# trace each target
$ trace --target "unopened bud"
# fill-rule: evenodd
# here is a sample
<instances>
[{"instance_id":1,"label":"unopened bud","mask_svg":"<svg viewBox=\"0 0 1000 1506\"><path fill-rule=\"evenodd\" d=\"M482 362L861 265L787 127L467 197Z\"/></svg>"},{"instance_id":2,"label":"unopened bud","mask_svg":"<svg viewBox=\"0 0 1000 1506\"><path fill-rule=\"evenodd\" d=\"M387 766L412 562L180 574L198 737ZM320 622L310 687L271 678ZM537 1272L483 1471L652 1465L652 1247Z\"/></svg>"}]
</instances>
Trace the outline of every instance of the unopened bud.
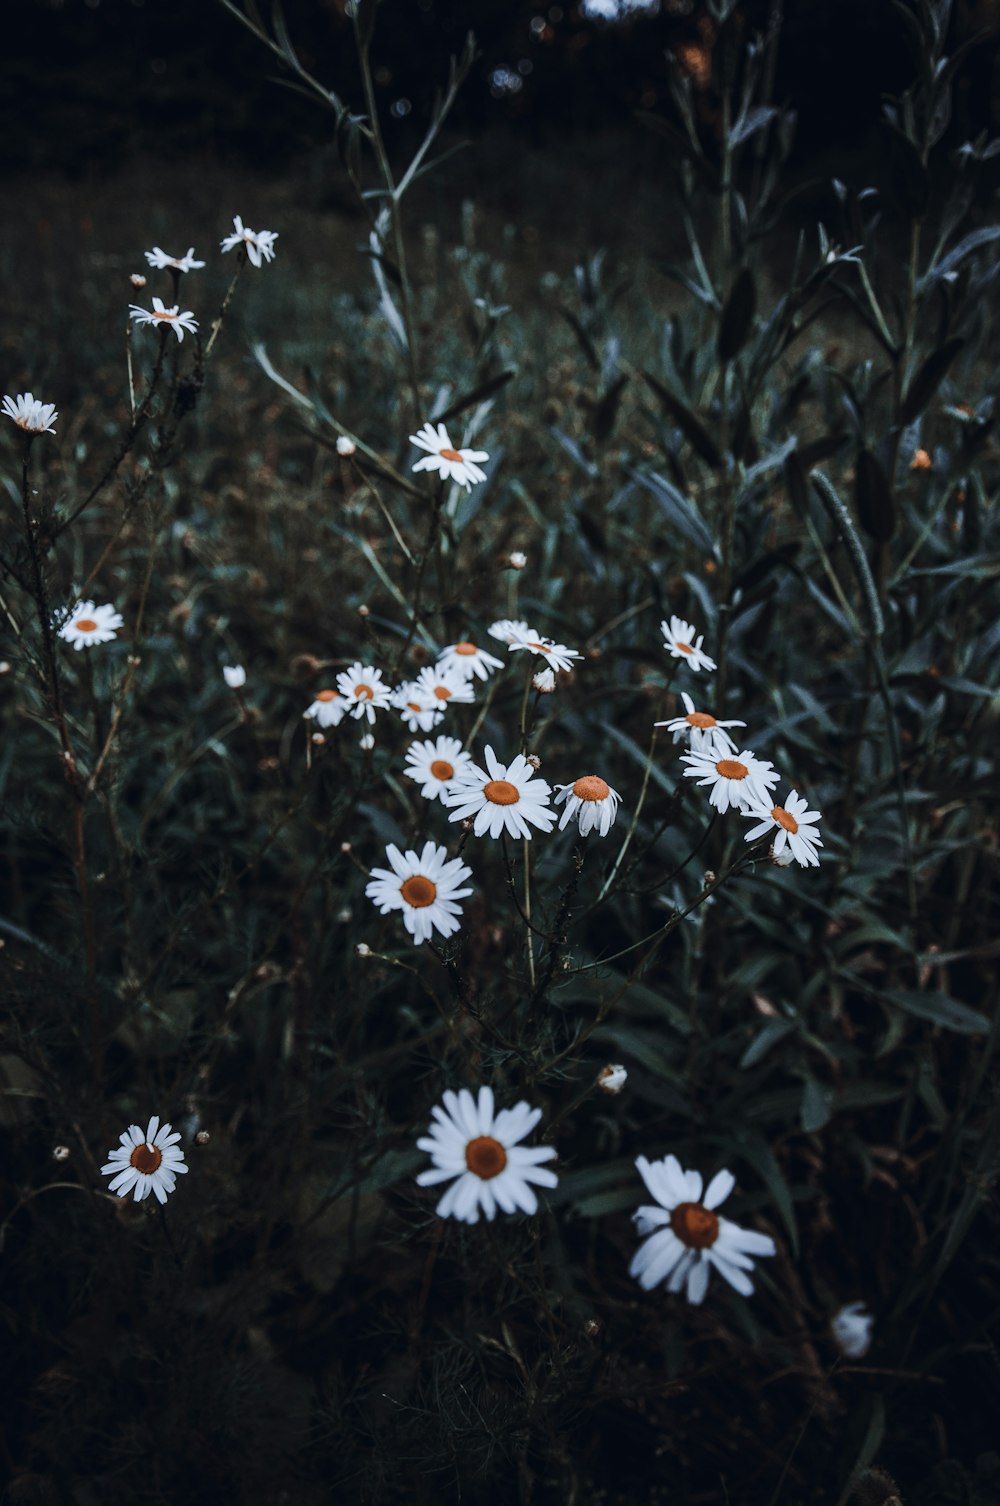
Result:
<instances>
[{"instance_id":1,"label":"unopened bud","mask_svg":"<svg viewBox=\"0 0 1000 1506\"><path fill-rule=\"evenodd\" d=\"M373 955L370 947L364 943L359 943L355 948L355 955L361 959L367 959Z\"/></svg>"},{"instance_id":2,"label":"unopened bud","mask_svg":"<svg viewBox=\"0 0 1000 1506\"><path fill-rule=\"evenodd\" d=\"M786 846L779 852L775 852L773 845L770 851L771 860L776 866L783 867L789 866L793 861L793 855L790 849Z\"/></svg>"},{"instance_id":3,"label":"unopened bud","mask_svg":"<svg viewBox=\"0 0 1000 1506\"><path fill-rule=\"evenodd\" d=\"M140 289L146 286L147 281L146 277L140 274L130 274L130 282L134 288Z\"/></svg>"},{"instance_id":4,"label":"unopened bud","mask_svg":"<svg viewBox=\"0 0 1000 1506\"><path fill-rule=\"evenodd\" d=\"M325 736L320 732L314 732L311 736L311 741L314 746L323 746L326 742Z\"/></svg>"},{"instance_id":5,"label":"unopened bud","mask_svg":"<svg viewBox=\"0 0 1000 1506\"><path fill-rule=\"evenodd\" d=\"M375 746L375 740L374 735L369 733L364 735L359 741L359 745L363 751L371 751Z\"/></svg>"},{"instance_id":6,"label":"unopened bud","mask_svg":"<svg viewBox=\"0 0 1000 1506\"><path fill-rule=\"evenodd\" d=\"M596 1085L602 1092L610 1096L617 1096L626 1085L628 1074L624 1064L607 1064L599 1072L596 1079Z\"/></svg>"},{"instance_id":7,"label":"unopened bud","mask_svg":"<svg viewBox=\"0 0 1000 1506\"><path fill-rule=\"evenodd\" d=\"M554 691L556 682L554 672L550 669L545 669L534 676L532 682L534 689L543 694L547 694Z\"/></svg>"},{"instance_id":8,"label":"unopened bud","mask_svg":"<svg viewBox=\"0 0 1000 1506\"><path fill-rule=\"evenodd\" d=\"M0 675L5 675L10 673L12 667L9 661L3 660L0 663Z\"/></svg>"},{"instance_id":9,"label":"unopened bud","mask_svg":"<svg viewBox=\"0 0 1000 1506\"><path fill-rule=\"evenodd\" d=\"M366 604L360 604L357 609L358 614L362 619L367 618L370 614L370 607Z\"/></svg>"},{"instance_id":10,"label":"unopened bud","mask_svg":"<svg viewBox=\"0 0 1000 1506\"><path fill-rule=\"evenodd\" d=\"M715 883L717 876L714 870L705 870L703 878L703 885L706 888Z\"/></svg>"},{"instance_id":11,"label":"unopened bud","mask_svg":"<svg viewBox=\"0 0 1000 1506\"><path fill-rule=\"evenodd\" d=\"M527 558L526 554L520 551L512 551L508 558L509 567L516 570L520 570L524 569L527 563Z\"/></svg>"},{"instance_id":12,"label":"unopened bud","mask_svg":"<svg viewBox=\"0 0 1000 1506\"><path fill-rule=\"evenodd\" d=\"M222 667L222 674L227 686L232 689L238 689L244 686L246 682L246 671L242 665L227 665Z\"/></svg>"},{"instance_id":13,"label":"unopened bud","mask_svg":"<svg viewBox=\"0 0 1000 1506\"><path fill-rule=\"evenodd\" d=\"M584 1323L583 1330L584 1336L590 1339L595 1339L602 1333L602 1325L596 1318L590 1318Z\"/></svg>"},{"instance_id":14,"label":"unopened bud","mask_svg":"<svg viewBox=\"0 0 1000 1506\"><path fill-rule=\"evenodd\" d=\"M336 450L338 454L343 457L349 457L355 454L357 447L353 440L341 434L336 441Z\"/></svg>"},{"instance_id":15,"label":"unopened bud","mask_svg":"<svg viewBox=\"0 0 1000 1506\"><path fill-rule=\"evenodd\" d=\"M59 1163L67 1161L71 1155L70 1147L61 1144L54 1147L52 1153L53 1160Z\"/></svg>"},{"instance_id":16,"label":"unopened bud","mask_svg":"<svg viewBox=\"0 0 1000 1506\"><path fill-rule=\"evenodd\" d=\"M210 1133L206 1130L199 1130L194 1138L194 1142L198 1147L203 1147L209 1144L211 1138Z\"/></svg>"},{"instance_id":17,"label":"unopened bud","mask_svg":"<svg viewBox=\"0 0 1000 1506\"><path fill-rule=\"evenodd\" d=\"M539 770L541 766L541 758L536 754L527 755L526 761L531 767L535 771Z\"/></svg>"},{"instance_id":18,"label":"unopened bud","mask_svg":"<svg viewBox=\"0 0 1000 1506\"><path fill-rule=\"evenodd\" d=\"M352 844L348 841L343 841L340 845L340 850L342 854L349 854L352 850Z\"/></svg>"},{"instance_id":19,"label":"unopened bud","mask_svg":"<svg viewBox=\"0 0 1000 1506\"><path fill-rule=\"evenodd\" d=\"M932 458L928 451L922 448L918 448L914 454L909 468L914 471L930 471L933 467L933 463Z\"/></svg>"}]
</instances>

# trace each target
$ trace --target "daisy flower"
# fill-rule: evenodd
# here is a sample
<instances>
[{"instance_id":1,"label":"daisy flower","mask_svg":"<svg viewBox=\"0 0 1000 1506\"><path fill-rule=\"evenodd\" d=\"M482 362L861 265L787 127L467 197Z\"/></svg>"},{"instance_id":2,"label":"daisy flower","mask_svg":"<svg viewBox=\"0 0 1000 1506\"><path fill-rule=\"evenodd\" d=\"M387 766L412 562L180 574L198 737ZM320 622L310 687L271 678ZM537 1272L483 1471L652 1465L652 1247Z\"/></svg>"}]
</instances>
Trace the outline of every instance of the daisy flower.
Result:
<instances>
[{"instance_id":1,"label":"daisy flower","mask_svg":"<svg viewBox=\"0 0 1000 1506\"><path fill-rule=\"evenodd\" d=\"M651 1164L643 1155L634 1162L658 1206L643 1205L632 1215L640 1236L649 1236L634 1255L628 1271L647 1292L665 1280L671 1293L680 1291L686 1285L688 1301L697 1306L704 1298L712 1265L738 1293L748 1297L754 1288L746 1272L753 1269L753 1256L773 1256L777 1251L772 1237L740 1228L715 1212L732 1191L736 1178L727 1170L718 1171L702 1197L703 1179L698 1171L684 1171L673 1154Z\"/></svg>"},{"instance_id":2,"label":"daisy flower","mask_svg":"<svg viewBox=\"0 0 1000 1506\"><path fill-rule=\"evenodd\" d=\"M492 656L470 641L461 641L444 648L438 658L438 668L447 671L453 671L465 679L470 679L474 676L484 681L488 679L491 672L503 668L503 661Z\"/></svg>"},{"instance_id":3,"label":"daisy flower","mask_svg":"<svg viewBox=\"0 0 1000 1506\"><path fill-rule=\"evenodd\" d=\"M696 640L693 625L676 616L671 615L669 626L666 621L661 621L660 627L664 637L664 646L669 652L671 657L684 659L692 670L696 672L703 668L709 671L714 671L717 665L702 649L703 635L699 635Z\"/></svg>"},{"instance_id":4,"label":"daisy flower","mask_svg":"<svg viewBox=\"0 0 1000 1506\"><path fill-rule=\"evenodd\" d=\"M54 433L53 422L58 416L53 404L44 404L39 400L34 398L30 391L17 396L16 400L5 394L2 401L2 412L9 417L27 434Z\"/></svg>"},{"instance_id":5,"label":"daisy flower","mask_svg":"<svg viewBox=\"0 0 1000 1506\"><path fill-rule=\"evenodd\" d=\"M93 645L112 641L123 624L123 617L110 605L95 606L94 601L79 601L59 629L58 636L71 644L78 651Z\"/></svg>"},{"instance_id":6,"label":"daisy flower","mask_svg":"<svg viewBox=\"0 0 1000 1506\"><path fill-rule=\"evenodd\" d=\"M473 763L458 775L454 785L444 795L444 804L456 807L448 818L453 822L474 816L474 835L481 836L488 832L495 839L504 831L526 840L532 837L529 823L546 832L551 831L557 815L548 805L551 789L546 781L534 778L534 770L523 755L518 755L509 766L502 765L495 756L491 746L484 749L488 773Z\"/></svg>"},{"instance_id":7,"label":"daisy flower","mask_svg":"<svg viewBox=\"0 0 1000 1506\"><path fill-rule=\"evenodd\" d=\"M176 1175L187 1173L189 1169L178 1146L181 1136L166 1122L161 1127L158 1115L149 1119L145 1133L134 1123L120 1135L120 1145L110 1152L108 1161L101 1169L101 1174L113 1177L108 1189L124 1199L133 1188L135 1202L143 1200L152 1192L162 1206L176 1186Z\"/></svg>"},{"instance_id":8,"label":"daisy flower","mask_svg":"<svg viewBox=\"0 0 1000 1506\"><path fill-rule=\"evenodd\" d=\"M697 711L691 697L685 692L680 692L686 714L666 721L653 723L657 727L665 727L673 733L673 742L678 743L689 737L689 745L692 752L708 754L735 751L735 744L725 729L732 727L746 727L745 722L736 720L719 721L710 713Z\"/></svg>"},{"instance_id":9,"label":"daisy flower","mask_svg":"<svg viewBox=\"0 0 1000 1506\"><path fill-rule=\"evenodd\" d=\"M470 1224L478 1223L481 1210L490 1221L498 1211L536 1213L538 1204L531 1184L555 1188L559 1178L540 1164L556 1156L553 1146L526 1147L519 1144L539 1122L542 1112L523 1101L495 1113L493 1091L485 1085L479 1089L478 1103L469 1090L443 1092L443 1107L435 1105L428 1135L417 1140L418 1148L429 1153L435 1165L417 1176L418 1185L427 1186L452 1181L435 1208L438 1217L452 1217Z\"/></svg>"},{"instance_id":10,"label":"daisy flower","mask_svg":"<svg viewBox=\"0 0 1000 1506\"><path fill-rule=\"evenodd\" d=\"M459 450L454 448L445 426L439 423L436 428L430 423L425 423L416 435L409 436L412 444L429 453L412 467L413 472L432 471L440 474L444 479L456 481L470 491L472 484L486 480L486 473L479 468L477 462L489 460L488 453L466 449Z\"/></svg>"},{"instance_id":11,"label":"daisy flower","mask_svg":"<svg viewBox=\"0 0 1000 1506\"><path fill-rule=\"evenodd\" d=\"M862 1301L855 1301L844 1306L832 1317L830 1326L837 1346L847 1358L856 1359L863 1357L871 1346L874 1318Z\"/></svg>"},{"instance_id":12,"label":"daisy flower","mask_svg":"<svg viewBox=\"0 0 1000 1506\"><path fill-rule=\"evenodd\" d=\"M315 720L319 728L337 727L349 709L347 700L335 689L327 688L318 692L315 699L303 714L303 718Z\"/></svg>"},{"instance_id":13,"label":"daisy flower","mask_svg":"<svg viewBox=\"0 0 1000 1506\"><path fill-rule=\"evenodd\" d=\"M152 250L144 253L146 259L150 266L157 270L170 269L185 273L204 267L206 262L194 260L194 247L189 247L187 252L182 258L173 258L156 245Z\"/></svg>"},{"instance_id":14,"label":"daisy flower","mask_svg":"<svg viewBox=\"0 0 1000 1506\"><path fill-rule=\"evenodd\" d=\"M168 310L160 298L153 296L153 311L151 312L138 305L130 305L130 317L138 326L158 324L162 327L172 327L179 342L183 342L184 332L195 333L199 326L191 311L179 312L179 304Z\"/></svg>"},{"instance_id":15,"label":"daisy flower","mask_svg":"<svg viewBox=\"0 0 1000 1506\"><path fill-rule=\"evenodd\" d=\"M584 836L595 829L604 837L615 822L620 795L610 787L604 779L596 775L587 775L579 778L572 784L556 785L555 804L567 802L559 823L560 831L573 819L578 819L580 834Z\"/></svg>"},{"instance_id":16,"label":"daisy flower","mask_svg":"<svg viewBox=\"0 0 1000 1506\"><path fill-rule=\"evenodd\" d=\"M374 868L365 892L384 915L395 910L402 911L404 925L417 945L429 939L435 929L445 938L460 930L461 907L456 901L473 893L472 889L459 887L471 874L471 869L458 858L448 860L446 848L428 840L419 855L411 849L403 853L392 843L385 848L391 869Z\"/></svg>"},{"instance_id":17,"label":"daisy flower","mask_svg":"<svg viewBox=\"0 0 1000 1506\"><path fill-rule=\"evenodd\" d=\"M706 753L687 753L682 755L682 760L687 766L684 770L685 776L696 778L700 786L711 785L710 804L722 814L731 808L746 811L754 800L764 803L770 790L778 781L779 776L770 762L758 759L748 750L716 757L718 750Z\"/></svg>"},{"instance_id":18,"label":"daisy flower","mask_svg":"<svg viewBox=\"0 0 1000 1506\"><path fill-rule=\"evenodd\" d=\"M382 671L371 666L364 666L357 660L349 669L339 673L337 677L337 689L348 702L351 716L357 718L366 716L370 724L374 724L376 710L391 706L391 689L382 682Z\"/></svg>"},{"instance_id":19,"label":"daisy flower","mask_svg":"<svg viewBox=\"0 0 1000 1506\"><path fill-rule=\"evenodd\" d=\"M802 866L820 866L815 848L824 844L813 824L821 819L821 812L808 810L807 801L792 790L787 797L784 806L771 806L769 799L752 799L744 810L744 814L760 822L745 835L745 841L753 841L770 832L776 832L772 847L772 854L777 860L787 847L794 859Z\"/></svg>"},{"instance_id":20,"label":"daisy flower","mask_svg":"<svg viewBox=\"0 0 1000 1506\"><path fill-rule=\"evenodd\" d=\"M425 731L431 730L444 718L445 706L441 701L418 689L416 682L405 682L392 693L392 704L400 711L402 720L410 732Z\"/></svg>"},{"instance_id":21,"label":"daisy flower","mask_svg":"<svg viewBox=\"0 0 1000 1506\"><path fill-rule=\"evenodd\" d=\"M447 791L462 774L473 767L471 756L463 750L459 739L442 735L433 740L414 741L407 750L404 773L412 780L421 785L420 793L427 799L438 799L445 804Z\"/></svg>"},{"instance_id":22,"label":"daisy flower","mask_svg":"<svg viewBox=\"0 0 1000 1506\"><path fill-rule=\"evenodd\" d=\"M241 665L228 666L222 666L222 673L226 686L234 690L242 688L246 682L246 669Z\"/></svg>"},{"instance_id":23,"label":"daisy flower","mask_svg":"<svg viewBox=\"0 0 1000 1506\"><path fill-rule=\"evenodd\" d=\"M233 217L234 232L221 241L221 252L226 253L239 246L244 247L248 258L255 267L261 268L263 261L271 262L275 255L274 243L278 237L277 233L264 230L256 232L244 226L241 217L237 215Z\"/></svg>"},{"instance_id":24,"label":"daisy flower","mask_svg":"<svg viewBox=\"0 0 1000 1506\"><path fill-rule=\"evenodd\" d=\"M556 686L555 675L551 669L544 669L535 674L532 680L532 687L540 694L549 694L554 692Z\"/></svg>"},{"instance_id":25,"label":"daisy flower","mask_svg":"<svg viewBox=\"0 0 1000 1506\"><path fill-rule=\"evenodd\" d=\"M556 671L567 671L572 669L574 661L583 659L583 655L578 651L540 635L531 628L526 631L512 634L508 642L508 652L527 650L543 656L550 667Z\"/></svg>"},{"instance_id":26,"label":"daisy flower","mask_svg":"<svg viewBox=\"0 0 1000 1506\"><path fill-rule=\"evenodd\" d=\"M488 629L489 634L499 641L509 645L517 638L531 634L531 629L524 620L500 619L490 625Z\"/></svg>"},{"instance_id":27,"label":"daisy flower","mask_svg":"<svg viewBox=\"0 0 1000 1506\"><path fill-rule=\"evenodd\" d=\"M434 666L426 666L420 671L414 683L417 694L436 703L444 709L453 702L460 703L474 703L475 695L470 678L453 669L445 669L439 664Z\"/></svg>"}]
</instances>

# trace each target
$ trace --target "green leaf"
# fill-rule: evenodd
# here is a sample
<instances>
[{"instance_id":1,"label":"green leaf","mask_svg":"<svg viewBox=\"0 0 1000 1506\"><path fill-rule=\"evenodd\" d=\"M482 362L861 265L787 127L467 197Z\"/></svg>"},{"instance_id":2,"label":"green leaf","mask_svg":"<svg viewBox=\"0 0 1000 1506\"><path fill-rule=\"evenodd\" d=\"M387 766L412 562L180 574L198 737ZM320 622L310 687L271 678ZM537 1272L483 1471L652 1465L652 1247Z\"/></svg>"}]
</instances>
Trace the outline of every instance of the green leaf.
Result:
<instances>
[{"instance_id":1,"label":"green leaf","mask_svg":"<svg viewBox=\"0 0 1000 1506\"><path fill-rule=\"evenodd\" d=\"M832 1096L829 1089L823 1086L810 1076L804 1083L800 1109L800 1119L803 1131L807 1133L815 1133L824 1127L830 1120L832 1109Z\"/></svg>"},{"instance_id":2,"label":"green leaf","mask_svg":"<svg viewBox=\"0 0 1000 1506\"><path fill-rule=\"evenodd\" d=\"M737 355L744 345L751 330L756 309L756 290L754 278L748 267L744 267L737 277L724 306L720 322L717 346L720 361L729 362Z\"/></svg>"},{"instance_id":3,"label":"green leaf","mask_svg":"<svg viewBox=\"0 0 1000 1506\"><path fill-rule=\"evenodd\" d=\"M721 452L702 423L681 400L674 395L658 378L648 371L642 371L643 378L657 397L667 414L681 430L695 451L705 463L714 469L720 468L722 464Z\"/></svg>"},{"instance_id":4,"label":"green leaf","mask_svg":"<svg viewBox=\"0 0 1000 1506\"><path fill-rule=\"evenodd\" d=\"M984 1034L989 1031L990 1022L987 1016L941 992L908 990L891 990L882 996L909 1014L962 1034Z\"/></svg>"},{"instance_id":5,"label":"green leaf","mask_svg":"<svg viewBox=\"0 0 1000 1506\"><path fill-rule=\"evenodd\" d=\"M965 344L964 339L956 336L949 339L925 360L913 378L900 407L899 420L902 425L911 424L928 405L956 356Z\"/></svg>"},{"instance_id":6,"label":"green leaf","mask_svg":"<svg viewBox=\"0 0 1000 1506\"><path fill-rule=\"evenodd\" d=\"M855 500L859 521L871 538L881 543L889 542L896 530L898 515L891 488L880 463L870 450L864 448L859 451L856 462L856 477Z\"/></svg>"},{"instance_id":7,"label":"green leaf","mask_svg":"<svg viewBox=\"0 0 1000 1506\"><path fill-rule=\"evenodd\" d=\"M430 423L445 423L471 407L502 389L516 374L515 368L507 368L496 375L486 380L443 410L432 415Z\"/></svg>"}]
</instances>

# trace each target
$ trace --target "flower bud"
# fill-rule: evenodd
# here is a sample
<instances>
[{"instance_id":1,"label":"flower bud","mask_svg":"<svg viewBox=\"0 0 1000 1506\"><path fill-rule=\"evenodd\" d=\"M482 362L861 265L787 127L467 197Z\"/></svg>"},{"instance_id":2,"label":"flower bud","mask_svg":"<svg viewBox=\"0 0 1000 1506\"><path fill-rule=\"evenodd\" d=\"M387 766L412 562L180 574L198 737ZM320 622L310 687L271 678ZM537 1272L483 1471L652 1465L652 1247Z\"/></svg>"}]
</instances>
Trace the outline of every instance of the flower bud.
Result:
<instances>
[{"instance_id":1,"label":"flower bud","mask_svg":"<svg viewBox=\"0 0 1000 1506\"><path fill-rule=\"evenodd\" d=\"M147 281L146 277L140 274L130 274L130 282L134 288L140 289L146 286Z\"/></svg>"},{"instance_id":2,"label":"flower bud","mask_svg":"<svg viewBox=\"0 0 1000 1506\"><path fill-rule=\"evenodd\" d=\"M59 1163L67 1161L71 1155L71 1151L69 1147L60 1144L54 1147L52 1153L53 1160Z\"/></svg>"},{"instance_id":3,"label":"flower bud","mask_svg":"<svg viewBox=\"0 0 1000 1506\"><path fill-rule=\"evenodd\" d=\"M509 567L515 570L520 570L524 569L527 563L527 558L526 554L520 551L512 551L508 557L508 563Z\"/></svg>"},{"instance_id":4,"label":"flower bud","mask_svg":"<svg viewBox=\"0 0 1000 1506\"><path fill-rule=\"evenodd\" d=\"M198 1147L203 1147L209 1144L211 1137L209 1132L205 1130L199 1130L194 1138L194 1142Z\"/></svg>"},{"instance_id":5,"label":"flower bud","mask_svg":"<svg viewBox=\"0 0 1000 1506\"><path fill-rule=\"evenodd\" d=\"M361 959L367 959L373 955L370 947L364 943L359 943L355 948L355 955Z\"/></svg>"},{"instance_id":6,"label":"flower bud","mask_svg":"<svg viewBox=\"0 0 1000 1506\"><path fill-rule=\"evenodd\" d=\"M222 667L222 674L227 686L232 689L238 689L244 686L246 682L246 671L242 665L227 665Z\"/></svg>"},{"instance_id":7,"label":"flower bud","mask_svg":"<svg viewBox=\"0 0 1000 1506\"><path fill-rule=\"evenodd\" d=\"M628 1074L624 1064L609 1064L602 1068L596 1077L596 1084L600 1091L610 1096L617 1096L626 1085Z\"/></svg>"},{"instance_id":8,"label":"flower bud","mask_svg":"<svg viewBox=\"0 0 1000 1506\"><path fill-rule=\"evenodd\" d=\"M534 689L543 694L553 693L555 686L555 673L550 669L545 669L534 676L532 682Z\"/></svg>"},{"instance_id":9,"label":"flower bud","mask_svg":"<svg viewBox=\"0 0 1000 1506\"><path fill-rule=\"evenodd\" d=\"M343 457L349 457L355 454L357 446L351 439L346 436L342 435L336 439L336 450L337 454Z\"/></svg>"},{"instance_id":10,"label":"flower bud","mask_svg":"<svg viewBox=\"0 0 1000 1506\"><path fill-rule=\"evenodd\" d=\"M831 1328L834 1340L837 1346L846 1357L853 1359L862 1358L868 1351L871 1344L874 1318L861 1301L856 1301L843 1306L831 1319Z\"/></svg>"},{"instance_id":11,"label":"flower bud","mask_svg":"<svg viewBox=\"0 0 1000 1506\"><path fill-rule=\"evenodd\" d=\"M535 772L540 769L542 761L537 754L532 754L527 756L526 761Z\"/></svg>"}]
</instances>

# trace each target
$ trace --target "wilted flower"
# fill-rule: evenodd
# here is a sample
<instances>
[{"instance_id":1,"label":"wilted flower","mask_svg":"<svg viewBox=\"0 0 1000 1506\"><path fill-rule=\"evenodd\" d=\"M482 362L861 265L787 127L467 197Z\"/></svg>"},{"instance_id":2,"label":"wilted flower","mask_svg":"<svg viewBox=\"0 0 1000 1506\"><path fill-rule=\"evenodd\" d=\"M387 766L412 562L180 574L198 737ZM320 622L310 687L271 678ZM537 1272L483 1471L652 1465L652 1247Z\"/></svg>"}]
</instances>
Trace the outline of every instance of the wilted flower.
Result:
<instances>
[{"instance_id":1,"label":"wilted flower","mask_svg":"<svg viewBox=\"0 0 1000 1506\"><path fill-rule=\"evenodd\" d=\"M532 685L535 690L542 694L552 693L555 689L556 681L554 672L550 669L545 669L538 672L532 679Z\"/></svg>"},{"instance_id":2,"label":"wilted flower","mask_svg":"<svg viewBox=\"0 0 1000 1506\"><path fill-rule=\"evenodd\" d=\"M244 226L241 217L237 215L233 217L234 232L221 241L221 251L225 253L241 245L245 248L247 257L255 267L261 268L263 261L271 262L275 255L274 243L278 237L277 233L264 230L256 232Z\"/></svg>"},{"instance_id":3,"label":"wilted flower","mask_svg":"<svg viewBox=\"0 0 1000 1506\"><path fill-rule=\"evenodd\" d=\"M305 719L314 719L319 727L324 728L338 725L349 709L347 700L335 689L327 688L318 692L314 700L303 714Z\"/></svg>"},{"instance_id":4,"label":"wilted flower","mask_svg":"<svg viewBox=\"0 0 1000 1506\"><path fill-rule=\"evenodd\" d=\"M426 422L416 435L410 435L410 442L429 453L412 467L413 472L432 471L471 490L472 484L484 481L487 477L476 462L489 460L488 453L454 447L444 425L440 423L436 426Z\"/></svg>"},{"instance_id":5,"label":"wilted flower","mask_svg":"<svg viewBox=\"0 0 1000 1506\"><path fill-rule=\"evenodd\" d=\"M454 807L449 818L452 822L474 817L473 830L478 837L488 834L495 839L503 832L526 840L532 837L531 824L548 833L555 822L556 814L548 804L551 789L546 781L534 778L534 772L524 755L518 755L508 767L496 760L492 747L486 746L484 752L488 773L473 763L458 776L454 785L446 794L444 803Z\"/></svg>"},{"instance_id":6,"label":"wilted flower","mask_svg":"<svg viewBox=\"0 0 1000 1506\"><path fill-rule=\"evenodd\" d=\"M577 819L581 836L585 836L595 829L604 837L616 820L617 808L621 798L601 776L591 774L580 777L573 784L556 785L555 804L567 802L559 823L560 831L573 819Z\"/></svg>"},{"instance_id":7,"label":"wilted flower","mask_svg":"<svg viewBox=\"0 0 1000 1506\"><path fill-rule=\"evenodd\" d=\"M521 1101L512 1108L495 1112L493 1091L485 1085L479 1089L478 1102L467 1088L457 1094L447 1089L443 1095L444 1108L435 1105L428 1135L418 1139L417 1146L431 1155L434 1166L418 1175L417 1182L423 1186L453 1181L435 1208L439 1217L452 1217L470 1224L478 1223L481 1211L492 1221L498 1208L508 1214L519 1209L530 1215L537 1211L537 1198L530 1184L554 1188L558 1181L556 1174L540 1165L556 1156L554 1146L524 1147L519 1144L541 1119L541 1110Z\"/></svg>"},{"instance_id":8,"label":"wilted flower","mask_svg":"<svg viewBox=\"0 0 1000 1506\"><path fill-rule=\"evenodd\" d=\"M109 1160L101 1169L102 1174L113 1177L108 1189L124 1199L133 1188L135 1202L143 1200L152 1192L162 1205L176 1186L176 1176L188 1172L182 1152L178 1147L181 1136L167 1122L160 1126L159 1116L152 1116L144 1134L138 1125L131 1125L120 1137L120 1145L109 1153Z\"/></svg>"},{"instance_id":9,"label":"wilted flower","mask_svg":"<svg viewBox=\"0 0 1000 1506\"><path fill-rule=\"evenodd\" d=\"M94 601L79 601L59 630L58 636L71 644L78 651L86 647L112 641L123 624L123 617L110 605L95 606Z\"/></svg>"},{"instance_id":10,"label":"wilted flower","mask_svg":"<svg viewBox=\"0 0 1000 1506\"><path fill-rule=\"evenodd\" d=\"M16 400L4 395L2 402L2 412L9 417L27 434L54 433L53 424L58 415L53 404L44 404L39 400L34 398L30 391L17 396Z\"/></svg>"},{"instance_id":11,"label":"wilted flower","mask_svg":"<svg viewBox=\"0 0 1000 1506\"><path fill-rule=\"evenodd\" d=\"M624 1064L607 1064L599 1072L596 1079L596 1085L600 1091L610 1096L616 1096L621 1093L627 1082L628 1074Z\"/></svg>"},{"instance_id":12,"label":"wilted flower","mask_svg":"<svg viewBox=\"0 0 1000 1506\"><path fill-rule=\"evenodd\" d=\"M664 635L664 646L674 658L683 659L694 672L703 668L708 671L715 671L716 663L702 650L703 634L696 638L693 625L672 614L669 624L665 621L660 622L661 631Z\"/></svg>"},{"instance_id":13,"label":"wilted flower","mask_svg":"<svg viewBox=\"0 0 1000 1506\"><path fill-rule=\"evenodd\" d=\"M446 938L460 929L461 906L456 902L472 893L472 889L459 887L471 874L471 869L458 858L448 860L446 848L428 840L420 853L408 849L404 854L392 843L385 848L391 870L375 868L365 891L383 914L396 910L402 911L404 925L417 944L429 939L434 929Z\"/></svg>"},{"instance_id":14,"label":"wilted flower","mask_svg":"<svg viewBox=\"0 0 1000 1506\"><path fill-rule=\"evenodd\" d=\"M198 330L198 324L191 311L180 312L178 304L168 310L160 298L153 296L153 308L151 312L137 305L130 305L130 318L138 325L157 325L173 329L179 342L183 341L185 330L192 334Z\"/></svg>"}]
</instances>

